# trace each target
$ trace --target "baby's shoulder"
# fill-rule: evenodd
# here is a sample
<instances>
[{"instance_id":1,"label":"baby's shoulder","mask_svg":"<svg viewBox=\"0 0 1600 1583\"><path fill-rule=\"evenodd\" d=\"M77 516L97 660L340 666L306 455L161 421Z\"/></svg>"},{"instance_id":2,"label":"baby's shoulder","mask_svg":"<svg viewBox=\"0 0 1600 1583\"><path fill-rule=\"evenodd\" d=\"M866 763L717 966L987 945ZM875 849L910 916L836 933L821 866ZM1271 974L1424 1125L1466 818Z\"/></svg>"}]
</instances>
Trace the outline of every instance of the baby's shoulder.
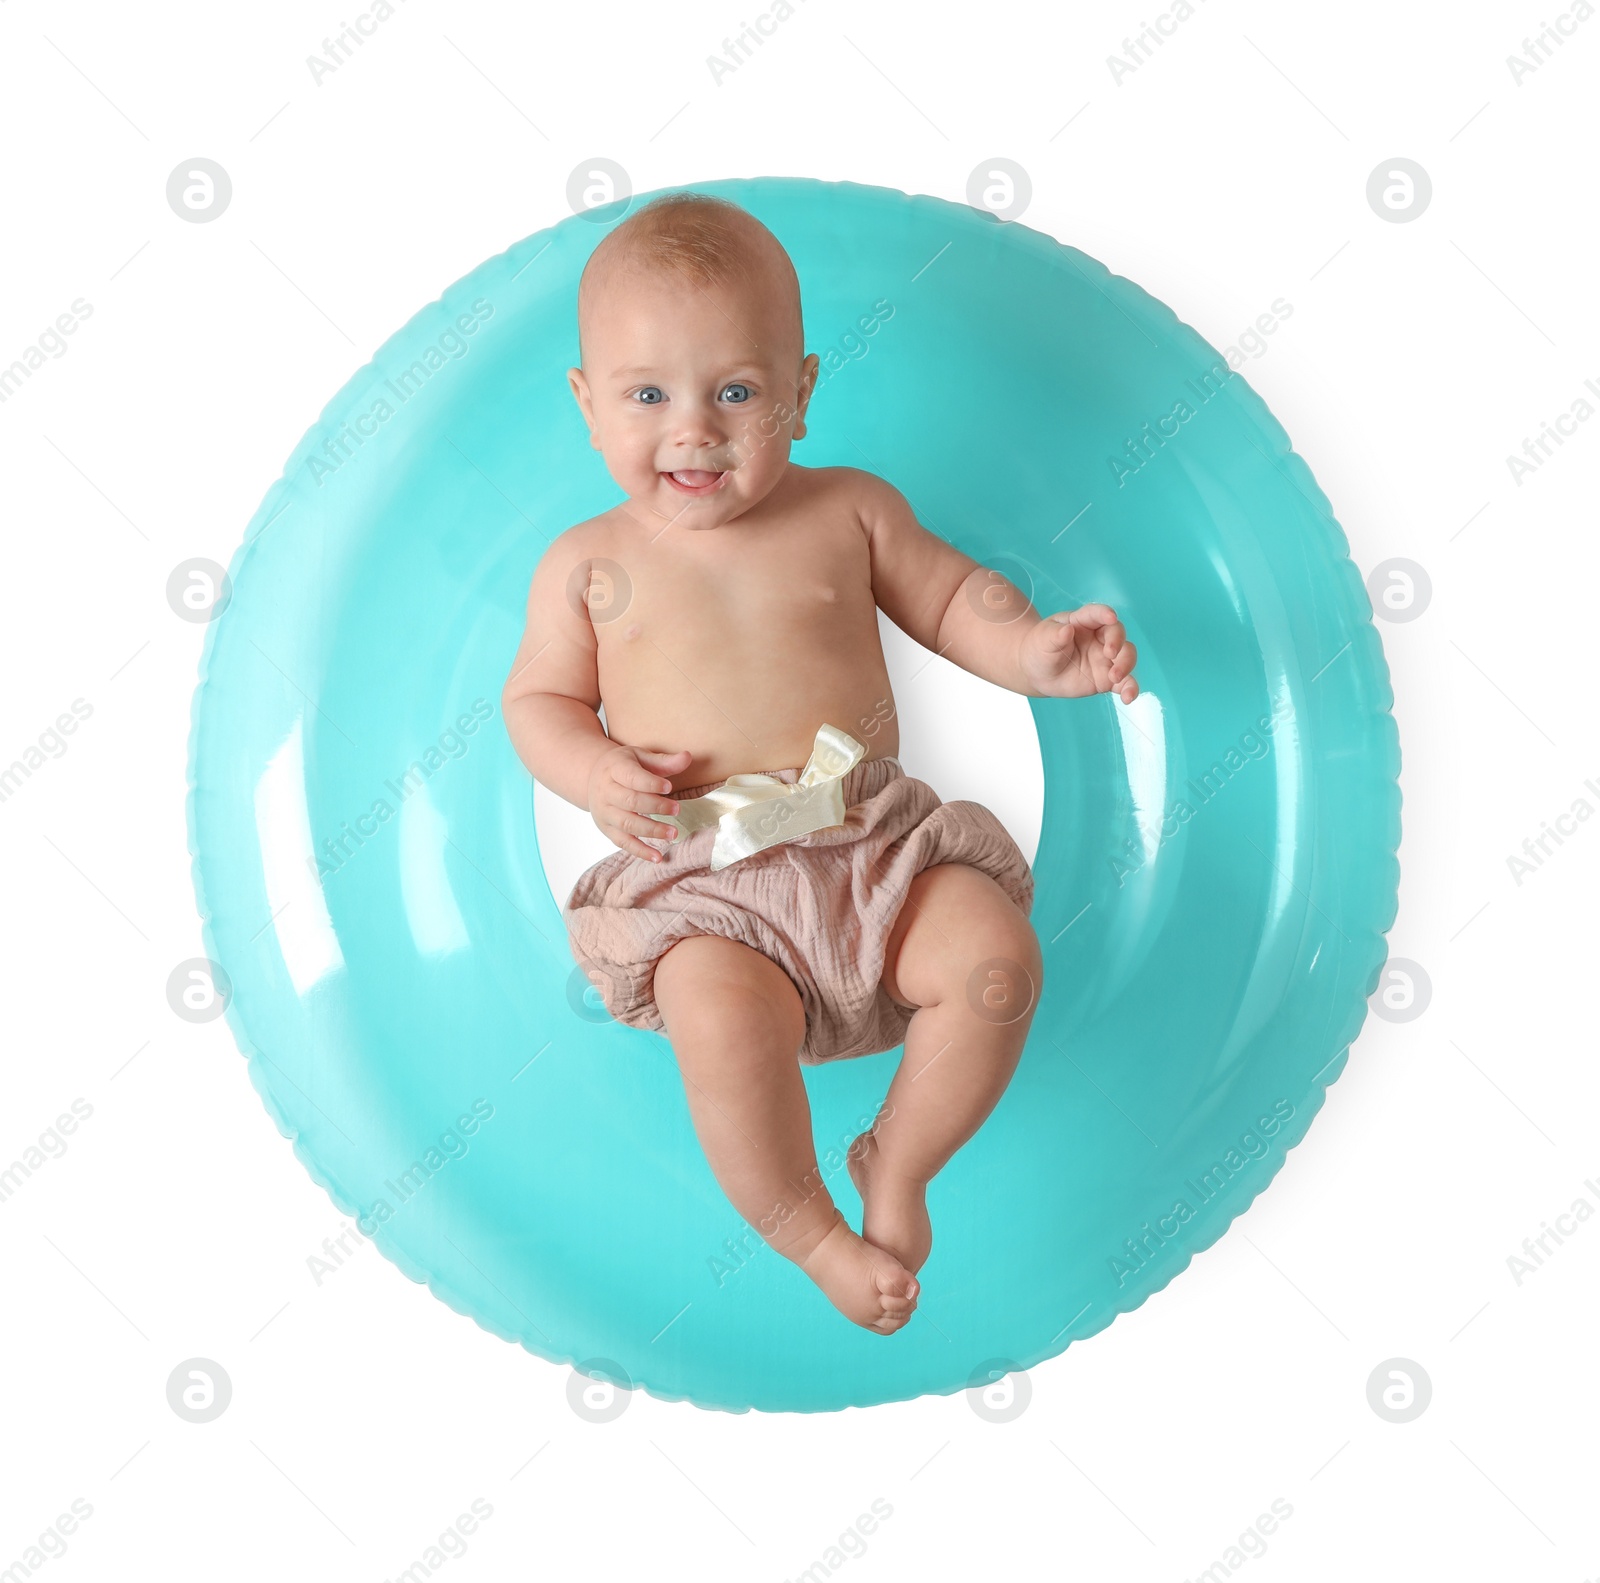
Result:
<instances>
[{"instance_id":1,"label":"baby's shoulder","mask_svg":"<svg viewBox=\"0 0 1600 1583\"><path fill-rule=\"evenodd\" d=\"M848 466L832 466L816 468L797 468L805 477L804 487L812 492L813 502L819 498L850 505L866 513L899 495L894 487L878 475L862 469Z\"/></svg>"},{"instance_id":2,"label":"baby's shoulder","mask_svg":"<svg viewBox=\"0 0 1600 1583\"><path fill-rule=\"evenodd\" d=\"M573 525L557 536L546 548L541 557L541 562L558 562L565 566L587 558L605 556L615 549L619 541L619 526L617 522L617 508L612 508L593 517Z\"/></svg>"},{"instance_id":3,"label":"baby's shoulder","mask_svg":"<svg viewBox=\"0 0 1600 1583\"><path fill-rule=\"evenodd\" d=\"M552 540L540 554L532 573L529 596L530 610L542 610L548 618L566 608L582 609L574 600L588 597L581 592L592 584L596 571L606 574L623 558L617 529L610 511L571 526Z\"/></svg>"}]
</instances>

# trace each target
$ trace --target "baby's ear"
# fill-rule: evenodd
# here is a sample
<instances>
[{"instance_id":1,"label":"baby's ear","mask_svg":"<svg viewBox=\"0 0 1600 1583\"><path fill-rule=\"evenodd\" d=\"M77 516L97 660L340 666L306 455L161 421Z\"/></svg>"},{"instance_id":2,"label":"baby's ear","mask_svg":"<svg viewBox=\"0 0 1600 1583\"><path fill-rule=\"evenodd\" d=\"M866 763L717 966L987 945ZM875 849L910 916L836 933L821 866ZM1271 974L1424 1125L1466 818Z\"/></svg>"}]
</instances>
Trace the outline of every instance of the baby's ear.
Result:
<instances>
[{"instance_id":1,"label":"baby's ear","mask_svg":"<svg viewBox=\"0 0 1600 1583\"><path fill-rule=\"evenodd\" d=\"M572 367L567 370L568 383L591 435L591 444L593 448L599 449L594 430L594 419L591 393L584 373L581 367Z\"/></svg>"},{"instance_id":2,"label":"baby's ear","mask_svg":"<svg viewBox=\"0 0 1600 1583\"><path fill-rule=\"evenodd\" d=\"M805 416L815 384L820 365L818 354L808 354L802 363L801 377L797 394L797 412L793 438L797 440L806 437Z\"/></svg>"}]
</instances>

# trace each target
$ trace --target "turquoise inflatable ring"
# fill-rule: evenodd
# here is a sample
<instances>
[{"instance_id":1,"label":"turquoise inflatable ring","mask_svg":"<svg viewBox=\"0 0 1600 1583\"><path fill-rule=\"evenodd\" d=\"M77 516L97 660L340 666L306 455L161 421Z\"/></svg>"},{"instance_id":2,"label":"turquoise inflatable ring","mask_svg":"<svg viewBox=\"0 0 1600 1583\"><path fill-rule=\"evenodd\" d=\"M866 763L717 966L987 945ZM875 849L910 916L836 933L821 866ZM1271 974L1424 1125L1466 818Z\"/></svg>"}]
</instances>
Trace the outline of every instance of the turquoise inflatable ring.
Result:
<instances>
[{"instance_id":1,"label":"turquoise inflatable ring","mask_svg":"<svg viewBox=\"0 0 1600 1583\"><path fill-rule=\"evenodd\" d=\"M703 1159L666 1040L612 1023L583 995L537 847L530 786L497 713L534 565L550 539L618 498L567 389L580 268L628 203L570 218L483 264L406 324L334 398L268 494L230 565L231 597L208 627L189 745L189 830L206 950L255 1088L303 1164L390 1261L485 1329L586 1375L723 1410L820 1411L974 1388L1063 1352L1167 1284L1267 1186L1338 1076L1376 985L1398 896L1399 756L1388 675L1366 593L1327 501L1280 427L1231 363L1157 301L1077 250L962 205L854 184L755 178L702 185L754 212L790 250L801 280L808 344L824 365L798 462L873 467L959 548L1015 580L1045 612L1097 599L1115 606L1141 650L1139 730L1113 698L1031 701L1046 780L1033 921L1046 955L1044 992L1016 1078L988 1122L931 1187L935 1240L918 1317L889 1339L847 1323L734 1213ZM873 1117L899 1055L894 1052L805 1071L821 1168L847 1217L860 1212L839 1151Z\"/></svg>"}]
</instances>

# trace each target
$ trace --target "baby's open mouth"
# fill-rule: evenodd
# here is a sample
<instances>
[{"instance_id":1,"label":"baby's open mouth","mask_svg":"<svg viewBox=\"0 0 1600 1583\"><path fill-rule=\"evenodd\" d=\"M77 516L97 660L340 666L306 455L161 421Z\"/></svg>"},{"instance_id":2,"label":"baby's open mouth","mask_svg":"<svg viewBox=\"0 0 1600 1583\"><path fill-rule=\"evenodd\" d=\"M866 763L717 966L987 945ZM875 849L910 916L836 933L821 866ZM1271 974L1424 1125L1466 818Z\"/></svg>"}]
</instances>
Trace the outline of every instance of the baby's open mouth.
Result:
<instances>
[{"instance_id":1,"label":"baby's open mouth","mask_svg":"<svg viewBox=\"0 0 1600 1583\"><path fill-rule=\"evenodd\" d=\"M726 474L722 471L683 469L663 473L662 476L666 478L681 492L693 495L709 494L719 487Z\"/></svg>"}]
</instances>

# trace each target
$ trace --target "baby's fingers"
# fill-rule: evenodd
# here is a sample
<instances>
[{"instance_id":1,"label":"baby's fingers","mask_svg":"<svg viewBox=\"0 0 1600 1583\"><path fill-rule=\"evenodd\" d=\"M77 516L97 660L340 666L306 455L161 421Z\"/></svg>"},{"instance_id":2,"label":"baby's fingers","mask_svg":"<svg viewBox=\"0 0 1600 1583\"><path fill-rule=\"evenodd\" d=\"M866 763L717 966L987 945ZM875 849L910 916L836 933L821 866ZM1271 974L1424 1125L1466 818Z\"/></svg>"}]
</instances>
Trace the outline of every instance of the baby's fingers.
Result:
<instances>
[{"instance_id":1,"label":"baby's fingers","mask_svg":"<svg viewBox=\"0 0 1600 1583\"><path fill-rule=\"evenodd\" d=\"M1089 603L1068 614L1068 619L1079 628L1089 628L1104 627L1117 622L1116 612L1110 607L1100 603Z\"/></svg>"},{"instance_id":2,"label":"baby's fingers","mask_svg":"<svg viewBox=\"0 0 1600 1583\"><path fill-rule=\"evenodd\" d=\"M641 814L619 811L617 817L618 827L640 835L646 835L666 840L680 839L682 832L676 825Z\"/></svg>"},{"instance_id":3,"label":"baby's fingers","mask_svg":"<svg viewBox=\"0 0 1600 1583\"><path fill-rule=\"evenodd\" d=\"M633 792L621 790L611 804L614 814L635 813L648 815L652 813L675 814L679 811L680 801L668 793L664 794L653 789Z\"/></svg>"},{"instance_id":4,"label":"baby's fingers","mask_svg":"<svg viewBox=\"0 0 1600 1583\"><path fill-rule=\"evenodd\" d=\"M638 815L621 812L607 825L605 832L619 848L633 855L655 862L661 861L666 854L644 843L639 837L646 835L656 838L675 839L681 834L676 827Z\"/></svg>"},{"instance_id":5,"label":"baby's fingers","mask_svg":"<svg viewBox=\"0 0 1600 1583\"><path fill-rule=\"evenodd\" d=\"M648 846L636 838L623 832L612 833L611 838L620 850L633 856L642 858L652 862L659 862L663 860L664 854Z\"/></svg>"},{"instance_id":6,"label":"baby's fingers","mask_svg":"<svg viewBox=\"0 0 1600 1583\"><path fill-rule=\"evenodd\" d=\"M635 748L631 750L646 775L661 776L682 773L692 761L692 753L687 749L668 752Z\"/></svg>"},{"instance_id":7,"label":"baby's fingers","mask_svg":"<svg viewBox=\"0 0 1600 1583\"><path fill-rule=\"evenodd\" d=\"M669 794L671 790L670 778L655 772L637 763L624 760L620 758L611 766L612 779L616 786L627 792L636 793Z\"/></svg>"}]
</instances>

